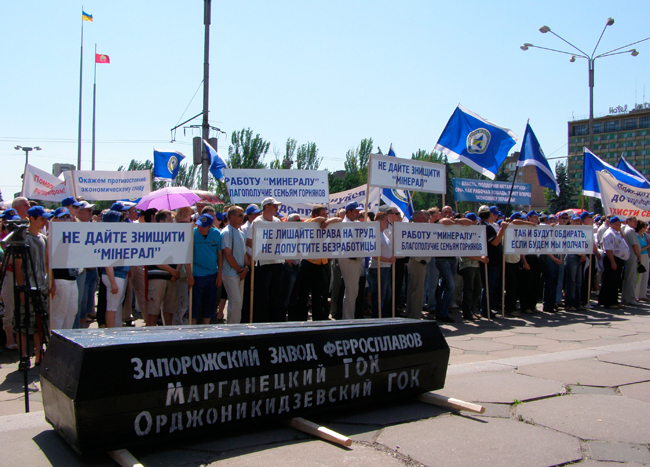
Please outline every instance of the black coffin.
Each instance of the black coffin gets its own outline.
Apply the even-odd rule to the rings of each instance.
[[[156,442],[168,442],[207,433],[225,433],[239,426],[257,424],[263,421],[301,416],[328,408],[356,407],[396,398],[409,398],[428,391],[443,388],[450,350],[436,323],[396,318],[392,319],[232,325],[68,330],[54,331],[41,367],[41,378],[45,416],[60,435],[80,453],[112,450]]]

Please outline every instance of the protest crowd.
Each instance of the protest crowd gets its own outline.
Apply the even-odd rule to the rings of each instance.
[[[503,305],[506,318],[528,313],[584,310],[589,302],[589,289],[599,290],[598,304],[606,308],[618,308],[647,299],[648,271],[648,224],[633,217],[599,216],[584,211],[578,216],[571,209],[557,214],[513,212],[507,219],[495,206],[481,206],[477,212],[455,213],[449,205],[414,212],[410,222],[454,226],[485,226],[487,256],[395,257],[392,234],[398,223],[407,222],[398,208],[383,204],[376,213],[366,212],[357,201],[350,202],[331,218],[325,205],[315,205],[307,219],[292,211],[284,218],[277,213],[281,203],[271,197],[245,207],[226,205],[222,213],[204,202],[174,210],[138,210],[134,203],[116,201],[108,210],[100,211],[81,197],[66,197],[59,208],[51,211],[25,198],[15,198],[11,207],[2,213],[1,241],[9,234],[8,225],[27,220],[27,238],[31,253],[30,260],[8,264],[2,287],[3,323],[7,349],[16,349],[15,332],[36,336],[33,328],[27,329],[14,323],[14,285],[22,285],[27,277],[39,300],[29,311],[37,314],[39,306],[49,311],[50,329],[84,328],[96,319],[99,327],[135,326],[135,319],[140,317],[146,326],[167,325],[294,321],[399,317],[454,323],[453,310],[458,308],[464,320],[475,321],[485,318],[499,318]],[[193,223],[192,263],[48,270],[47,232],[51,222],[155,223]],[[291,259],[282,256],[253,262],[253,226],[258,223],[311,222],[323,230],[334,224],[373,221],[379,224],[380,257],[367,258]],[[505,254],[503,245],[508,226],[529,227],[542,226],[589,225],[595,242],[592,254],[542,255]]]

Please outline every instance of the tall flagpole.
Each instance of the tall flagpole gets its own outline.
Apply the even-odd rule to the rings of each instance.
[[[95,131],[96,99],[96,68],[97,60],[96,43],[95,45],[95,49],[94,72],[93,97],[93,109],[92,132],[92,170],[95,171]]]
[[[507,204],[505,214],[504,212],[504,217],[508,218],[508,212],[510,205],[511,198],[516,180],[517,175],[519,166],[518,165],[518,160],[517,162],[516,169],[510,191]],[[527,121],[527,127],[529,123],[529,118]],[[525,141],[526,134],[524,135],[524,139]],[[522,145],[523,147],[523,143],[522,141]]]
[[[83,59],[83,8],[82,6],[81,37],[80,64],[80,74],[79,97],[79,108],[78,131],[78,151],[77,170],[81,170],[81,141],[82,119],[82,81]]]

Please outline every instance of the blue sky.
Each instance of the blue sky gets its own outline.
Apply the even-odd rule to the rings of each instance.
[[[287,137],[317,144],[325,169],[342,170],[346,151],[357,146],[362,138],[372,137],[385,153],[392,142],[398,157],[407,157],[420,148],[431,151],[458,102],[495,123],[512,129],[521,139],[528,119],[548,157],[567,156],[567,120],[588,115],[587,63],[583,59],[570,64],[567,56],[540,50],[520,51],[522,43],[569,50],[557,37],[537,31],[544,24],[590,54],[609,16],[616,21],[605,33],[598,49],[601,53],[649,36],[646,1],[605,2],[583,1],[453,1],[213,1],[210,55],[210,123],[227,133],[219,136],[219,153],[226,155],[231,133],[250,126],[282,154]],[[90,169],[94,44],[112,63],[97,66],[97,170],[114,170],[134,159],[152,159],[153,147],[179,150],[191,159],[191,134],[178,130],[175,143],[170,143],[170,128],[202,110],[202,91],[189,103],[203,78],[203,0],[167,2],[114,0],[110,2],[89,1],[82,8],[94,16],[94,23],[84,23],[84,56],[82,169]],[[54,162],[76,163],[78,110],[81,4],[69,1],[51,2],[5,2],[0,13],[0,162],[0,188],[6,200],[20,189],[25,155],[13,146],[41,146],[44,150],[30,153],[30,164],[50,172]],[[627,54],[596,60],[595,115],[606,114],[610,106],[638,104],[650,100],[650,43],[638,44],[639,57]]]

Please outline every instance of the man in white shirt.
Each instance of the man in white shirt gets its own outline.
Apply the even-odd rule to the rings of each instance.
[[[622,308],[618,303],[618,292],[621,282],[622,272],[626,261],[630,255],[629,247],[621,235],[621,221],[618,217],[614,216],[609,219],[610,226],[603,237],[603,248],[605,249],[606,255],[603,260],[604,268],[600,293],[599,292],[598,304],[608,309],[613,308]]]
[[[354,319],[355,315],[355,304],[359,289],[359,280],[363,271],[363,258],[339,258],[338,262],[345,287],[342,310],[342,319]],[[351,202],[346,205],[345,216],[342,223],[352,222],[356,222],[359,216],[359,212],[363,209],[357,202]]]
[[[627,225],[622,225],[621,232],[629,248],[629,257],[625,263],[625,268],[623,274],[623,283],[621,301],[623,305],[634,305],[636,296],[637,270],[638,264],[641,260],[641,256],[638,236],[636,232],[637,222],[636,216],[632,216],[627,219]]]
[[[253,300],[253,322],[279,322],[286,321],[286,310],[282,310],[281,295],[283,274],[282,259],[276,259],[272,260],[259,260],[255,262]],[[279,207],[282,203],[271,197],[267,197],[262,202],[262,214],[253,221],[253,227],[249,232],[252,241],[254,225],[260,223],[282,222],[276,216]]]

